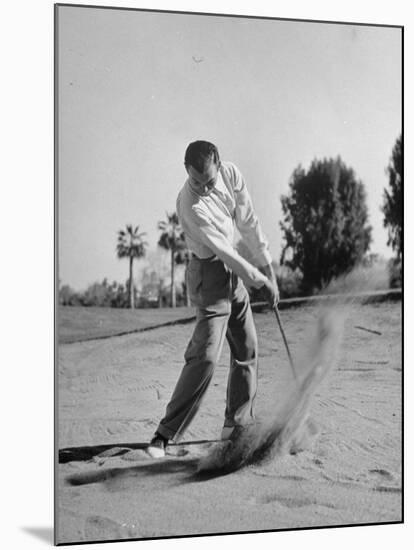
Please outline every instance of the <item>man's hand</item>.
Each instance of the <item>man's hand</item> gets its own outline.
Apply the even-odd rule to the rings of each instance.
[[[279,292],[276,281],[272,282],[268,278],[262,288],[263,293],[271,308],[275,308],[277,305],[279,301]]]
[[[272,265],[270,264],[259,268],[260,271],[267,277],[267,281],[261,289],[263,293],[271,308],[276,307],[279,301],[279,292],[274,271]]]

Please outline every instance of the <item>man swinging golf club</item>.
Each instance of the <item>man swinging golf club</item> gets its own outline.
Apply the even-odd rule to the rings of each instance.
[[[231,362],[228,380],[224,426],[222,432],[222,439],[232,438],[245,426],[253,422],[253,408],[257,387],[257,372],[258,356],[256,331],[246,287],[262,288],[271,307],[276,307],[279,295],[267,242],[253,209],[252,203],[241,173],[233,163],[220,161],[219,154],[216,146],[206,141],[195,141],[187,147],[184,162],[188,177],[177,198],[177,213],[185,235],[186,243],[192,255],[187,271],[187,282],[191,299],[197,310],[196,325],[184,356],[185,363],[163,418],[147,448],[148,454],[155,458],[163,457],[169,440],[177,440],[187,428],[197,411],[210,382],[221,353],[226,336],[231,352]],[[234,249],[233,244],[235,225],[249,249],[254,255],[253,260],[261,269],[255,267],[247,261]]]

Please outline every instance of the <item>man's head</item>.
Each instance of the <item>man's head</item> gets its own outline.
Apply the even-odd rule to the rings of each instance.
[[[208,194],[216,184],[220,163],[219,154],[216,146],[210,142],[204,141],[194,141],[186,149],[184,163],[190,178],[190,183],[195,190],[200,194]]]

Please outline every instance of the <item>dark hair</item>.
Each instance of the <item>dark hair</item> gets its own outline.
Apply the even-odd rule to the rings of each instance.
[[[218,148],[213,144],[209,142],[200,140],[190,143],[186,150],[185,155],[184,163],[186,167],[191,166],[202,174],[212,159],[217,165],[220,163]]]

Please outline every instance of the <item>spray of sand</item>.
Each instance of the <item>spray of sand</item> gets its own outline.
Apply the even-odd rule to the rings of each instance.
[[[376,290],[386,284],[386,273],[384,267],[376,265],[370,268],[358,269],[334,282],[324,290],[324,294],[341,293],[341,298],[333,299],[320,309],[314,332],[295,363],[295,367],[299,376],[297,383],[285,393],[286,397],[281,406],[264,421],[247,426],[237,432],[232,440],[221,442],[212,447],[206,456],[199,459],[198,472],[229,473],[247,465],[285,454],[299,451],[317,431],[309,416],[313,397],[317,389],[330,372],[334,370],[342,340],[344,325],[351,308],[360,307],[358,301],[354,297],[356,293],[371,289]]]

